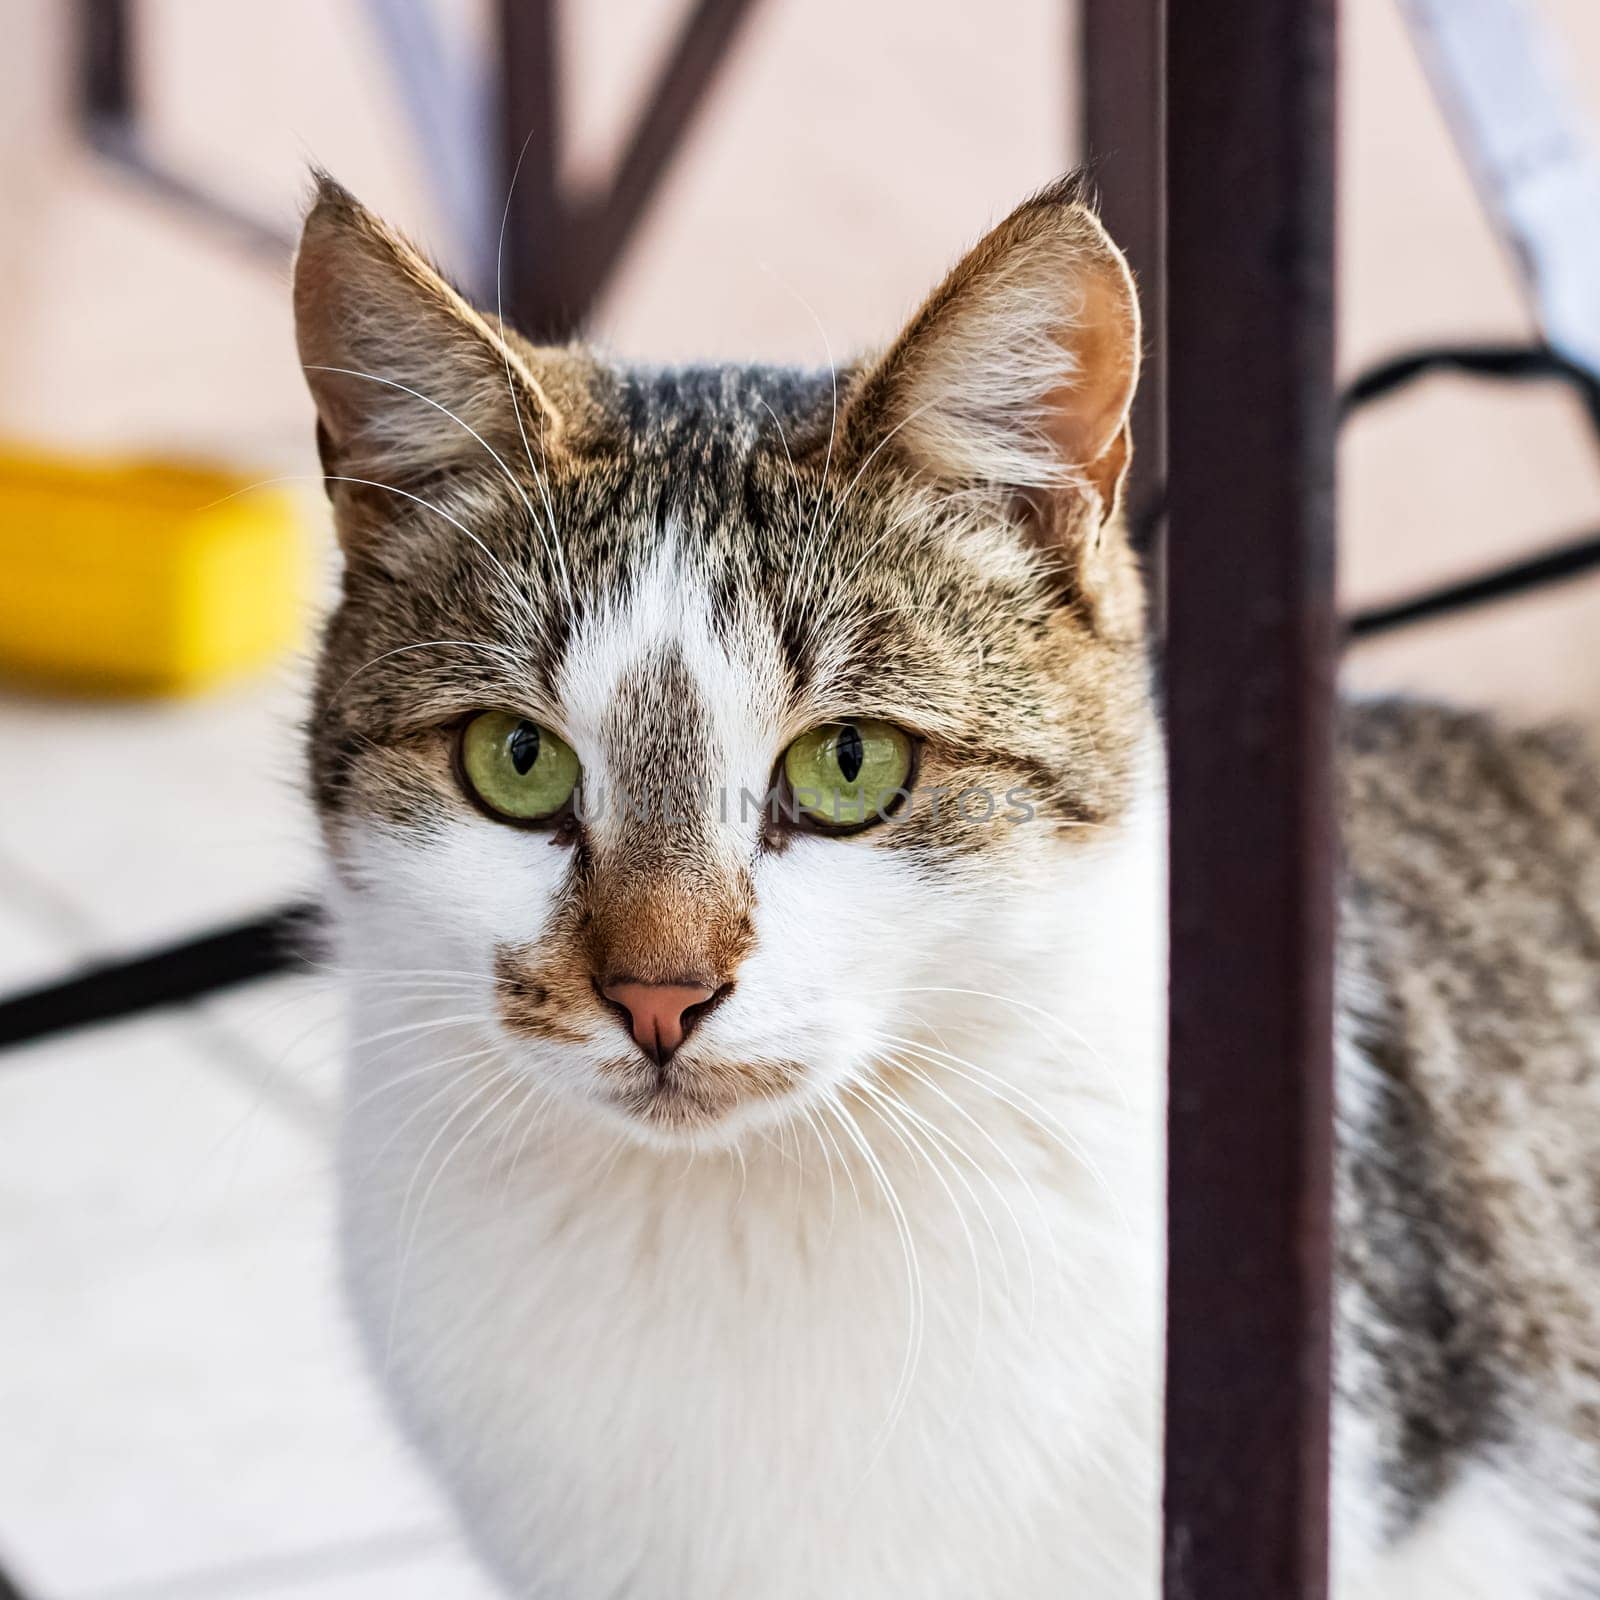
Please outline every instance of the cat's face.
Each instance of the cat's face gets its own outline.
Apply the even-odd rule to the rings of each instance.
[[[1149,728],[1137,579],[1115,518],[1139,346],[1128,273],[1089,212],[1064,188],[1027,205],[968,257],[885,357],[832,377],[766,369],[629,372],[580,351],[535,349],[476,316],[408,248],[327,183],[308,222],[295,285],[301,338],[346,558],[343,599],[328,629],[312,722],[314,792],[347,901],[377,964],[471,994],[488,1041],[562,1095],[644,1138],[716,1141],[817,1094],[849,1091],[892,1063],[916,1071],[909,1019],[960,1018],[962,995],[1048,982],[1049,937],[1080,872],[1126,817]]]

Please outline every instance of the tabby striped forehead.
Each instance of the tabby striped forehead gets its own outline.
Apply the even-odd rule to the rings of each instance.
[[[792,697],[838,700],[865,676],[885,686],[902,680],[907,700],[928,702],[927,670],[943,655],[989,656],[1044,626],[1053,607],[1034,558],[998,528],[913,485],[888,498],[880,485],[832,469],[832,377],[765,368],[619,377],[627,424],[611,448],[535,471],[530,463],[483,461],[430,482],[426,500],[374,490],[354,512],[379,525],[347,574],[347,604],[394,649],[425,638],[489,639],[518,653],[513,671],[531,675],[546,700],[556,700],[580,641],[591,650],[685,621],[696,644],[751,662],[775,653]],[[496,663],[487,656],[419,659],[413,654],[397,665],[423,691],[460,670],[493,680]]]
[[[714,849],[720,822],[737,821],[739,792],[763,789],[775,744],[782,737],[783,675],[763,611],[745,596],[717,595],[704,566],[688,557],[677,529],[670,525],[651,555],[640,563],[631,582],[611,592],[574,626],[553,686],[563,725],[585,756],[589,834],[598,852],[655,859],[681,851]]]
[[[618,376],[616,427],[606,447],[535,471],[518,461],[478,462],[432,480],[423,499],[369,494],[359,513],[382,523],[365,553],[358,533],[324,660],[315,754],[320,798],[336,799],[335,768],[359,754],[359,743],[442,723],[483,706],[521,711],[567,734],[585,762],[585,789],[656,798],[674,815],[766,787],[782,745],[812,725],[838,717],[873,716],[901,724],[974,760],[1043,778],[1077,815],[1104,808],[1073,791],[1108,781],[1107,755],[1119,741],[1107,724],[1121,713],[1096,665],[1105,653],[1066,615],[1035,554],[993,510],[907,481],[842,472],[832,462],[832,377],[765,369]]]

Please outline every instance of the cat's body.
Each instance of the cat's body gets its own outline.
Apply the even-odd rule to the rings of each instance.
[[[1025,206],[960,266],[888,356],[831,379],[762,370],[633,374],[578,352],[534,350],[472,315],[411,252],[329,184],[309,222],[296,293],[348,560],[344,601],[329,630],[313,726],[313,777],[337,878],[334,926],[356,1020],[341,1162],[347,1279],[376,1370],[507,1593],[533,1600],[917,1600],[1153,1596],[1158,1556],[1165,807],[1136,576],[1115,517],[1139,334],[1127,273],[1070,188]],[[1340,1049],[1344,1103],[1337,1555],[1340,1600],[1564,1600],[1597,1587],[1591,1174],[1600,1155],[1597,794],[1577,760],[1443,713],[1375,706],[1352,719]],[[819,725],[892,762],[910,796],[859,832],[741,803],[783,777]],[[636,808],[540,800],[546,750],[574,796],[627,793]]]
[[[1574,736],[1500,729],[1484,717],[1389,702],[1352,712],[1344,745],[1346,874],[1340,959],[1340,1242],[1336,1493],[1351,1600],[1453,1593],[1565,1599],[1600,1592],[1600,970],[1600,782]]]

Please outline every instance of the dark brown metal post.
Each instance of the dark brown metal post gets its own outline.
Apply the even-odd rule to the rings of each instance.
[[[1319,1600],[1326,1594],[1330,1265],[1333,663],[1333,192],[1335,0],[1230,0],[1228,5],[1173,4],[1168,33],[1169,356],[1170,406],[1167,687],[1171,793],[1171,1046],[1166,1591],[1171,1600]]]
[[[127,0],[81,0],[79,11],[80,82],[81,109],[87,123],[93,125],[130,122],[136,113],[132,33]]]
[[[1135,452],[1128,498],[1130,524],[1141,543],[1154,532],[1166,476],[1165,107],[1164,84],[1165,0],[1082,0],[1078,44],[1082,89],[1081,155],[1093,170],[1106,226],[1128,257],[1139,283],[1144,322],[1146,358],[1132,417]]]
[[[576,332],[616,270],[752,10],[756,0],[699,0],[683,25],[637,116],[613,180],[600,192],[587,196],[566,194],[561,181],[562,114],[558,0],[501,0],[499,39],[503,192],[510,196],[501,262],[504,312],[525,332],[538,339],[561,340]]]
[[[559,172],[562,144],[562,99],[558,32],[558,0],[500,0],[498,45],[501,172],[500,197],[507,208],[499,266],[504,315],[532,338],[559,342],[573,333],[585,307],[581,300],[577,244],[562,197]]]

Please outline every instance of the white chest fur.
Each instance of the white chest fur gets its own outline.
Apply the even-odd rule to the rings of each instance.
[[[396,1136],[394,1118],[351,1116],[345,1147],[347,1259],[363,1327],[407,1424],[437,1466],[483,1549],[517,1595],[735,1597],[1140,1594],[1152,1543],[1155,1288],[1149,1236],[1102,1189],[1127,1171],[1092,1174],[1062,1144],[1080,1139],[1050,1111],[953,1101],[940,1123],[926,1096],[898,1116],[854,1108],[870,1162],[836,1119],[749,1154],[687,1157],[623,1147],[564,1122],[546,1123],[517,1155],[494,1116],[466,1132],[499,1090],[467,1078]],[[355,1096],[373,1090],[358,1065]]]
[[[384,1035],[354,1053],[341,1159],[346,1273],[371,1357],[406,1427],[448,1487],[473,1538],[512,1594],[580,1600],[777,1600],[1153,1595],[1156,1574],[1159,1351],[1160,948],[1145,937],[1159,915],[1109,861],[1121,893],[1091,933],[1047,954],[1061,977],[1031,1003],[993,1004],[996,976],[979,959],[955,979],[910,1071],[728,1150],[669,1153],[623,1141],[482,1055],[483,1036],[443,1022],[459,1004],[416,1000],[397,1013],[387,979],[356,991],[356,1035]],[[361,940],[355,912],[345,927],[347,953]]]

